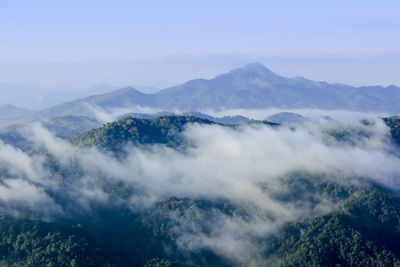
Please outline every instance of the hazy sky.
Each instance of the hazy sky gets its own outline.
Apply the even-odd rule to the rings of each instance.
[[[371,84],[400,85],[400,1],[370,1],[366,0],[340,1],[131,1],[39,1],[14,1],[1,0],[0,5],[0,83],[11,83],[34,87],[46,87],[78,89],[100,84],[121,86],[142,84],[162,88],[196,78],[207,78],[247,63],[257,61],[262,63],[277,73],[289,76],[303,76],[311,79],[350,83],[356,85]]]

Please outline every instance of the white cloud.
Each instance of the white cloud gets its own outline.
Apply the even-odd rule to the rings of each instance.
[[[321,202],[315,208],[310,206],[306,199],[286,202],[278,201],[274,196],[287,190],[280,179],[293,172],[300,171],[316,174],[323,173],[332,178],[332,182],[346,183],[374,181],[399,190],[400,159],[391,149],[388,140],[388,129],[380,119],[367,125],[359,123],[341,124],[340,129],[367,134],[352,136],[350,144],[327,139],[324,133],[338,124],[315,123],[294,129],[285,127],[270,127],[263,125],[242,126],[237,129],[215,125],[188,125],[183,133],[191,145],[183,152],[159,145],[143,148],[127,145],[126,157],[116,158],[110,153],[102,152],[94,148],[79,148],[56,138],[38,125],[33,126],[29,135],[37,147],[44,147],[56,160],[62,170],[67,172],[66,176],[54,171],[46,165],[43,157],[33,156],[10,146],[0,143],[0,165],[10,170],[11,175],[3,174],[0,192],[1,207],[5,210],[10,207],[14,210],[27,209],[46,218],[52,213],[56,216],[71,216],[77,213],[91,213],[93,205],[116,204],[130,206],[133,210],[149,208],[155,201],[161,201],[173,196],[216,200],[225,199],[236,205],[247,203],[275,219],[260,218],[253,212],[251,221],[246,221],[241,218],[231,218],[216,211],[207,220],[215,226],[209,234],[195,229],[188,232],[181,232],[177,243],[185,248],[188,241],[198,244],[193,249],[207,247],[222,255],[246,259],[258,252],[252,239],[273,233],[282,222],[306,217],[312,214],[328,212],[332,207],[332,202],[321,196],[313,196]],[[126,199],[111,200],[110,195],[104,191],[104,184],[120,181],[139,190]],[[52,196],[61,196],[61,201]],[[43,209],[46,205],[54,208]],[[260,184],[268,185],[263,189]]]

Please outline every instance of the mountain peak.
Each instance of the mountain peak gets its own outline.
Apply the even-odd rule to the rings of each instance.
[[[18,107],[14,105],[10,104],[3,104],[1,105],[0,106],[0,110],[19,110],[28,111],[27,109]]]
[[[229,74],[250,75],[254,75],[268,77],[272,77],[277,76],[276,74],[262,64],[260,63],[251,63],[241,67],[240,67],[229,72]]]
[[[129,87],[125,87],[114,91],[113,92],[125,93],[134,92],[139,92],[139,91],[131,86],[127,86]]]
[[[221,77],[231,76],[231,75],[239,77],[242,79],[249,81],[250,80],[259,79],[264,80],[270,82],[272,82],[284,79],[284,77],[279,76],[269,69],[262,64],[260,63],[251,63],[239,68],[233,70],[229,72],[216,77],[216,78]]]
[[[9,104],[2,104],[4,105],[0,105],[0,120],[9,120],[18,119],[23,117],[31,113],[32,111]]]
[[[104,95],[109,96],[124,95],[149,95],[138,90],[131,86],[127,86],[129,87],[126,87],[116,90],[103,94],[100,95]],[[91,96],[88,98],[97,97],[97,95],[96,95],[95,96]]]
[[[254,63],[252,63],[248,64],[243,67],[242,68],[242,69],[254,71],[265,72],[271,72],[271,73],[273,72],[262,64],[258,62]]]

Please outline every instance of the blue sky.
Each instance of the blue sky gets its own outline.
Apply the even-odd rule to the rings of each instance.
[[[13,83],[37,87],[69,88],[73,89],[87,87],[98,84],[118,85],[143,84],[159,87],[165,87],[194,78],[204,77],[209,78],[219,73],[249,62],[259,61],[276,72],[289,76],[304,76],[311,79],[358,84],[400,84],[400,1],[371,1],[365,0],[341,1],[155,1],[12,1],[2,0],[0,4],[0,83]]]

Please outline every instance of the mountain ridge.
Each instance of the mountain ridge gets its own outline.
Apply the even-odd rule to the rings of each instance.
[[[16,105],[8,104],[4,104],[0,105],[0,120],[4,120],[17,119],[21,118],[33,112],[32,110],[27,109],[15,106]]]
[[[180,85],[161,90],[158,94],[158,105],[165,109],[174,106],[179,109],[186,110],[213,109],[217,110],[227,108],[283,108],[287,109],[304,108],[333,109],[341,109],[363,111],[400,111],[397,103],[400,99],[400,88],[395,86],[384,87],[380,86],[353,87],[345,84],[332,84],[322,81],[314,81],[304,78],[288,78],[278,75],[260,63],[252,63],[217,76],[208,80],[203,79],[192,80]]]
[[[95,116],[96,107],[107,110],[122,108],[131,108],[137,106],[154,108],[159,110],[168,111],[180,110],[184,112],[199,111],[209,109],[213,110],[234,109],[263,109],[267,108],[294,109],[308,108],[315,109],[360,111],[367,112],[383,112],[396,113],[400,112],[400,87],[392,85],[387,87],[375,86],[354,87],[343,84],[331,84],[326,82],[314,81],[304,78],[287,78],[277,74],[260,63],[252,63],[216,76],[211,79],[194,79],[179,85],[170,87],[153,94],[143,93],[130,86],[103,94],[94,95],[67,102],[42,110],[32,113],[24,119],[29,121],[58,116],[72,115]]]

